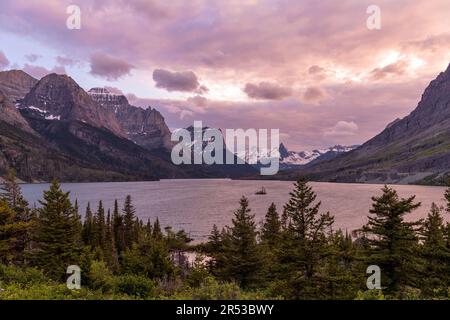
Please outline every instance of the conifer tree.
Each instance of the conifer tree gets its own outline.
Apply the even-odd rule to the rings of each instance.
[[[94,219],[95,228],[94,235],[94,242],[95,246],[104,249],[106,244],[106,239],[105,241],[106,233],[106,229],[105,212],[102,201],[100,199],[98,206],[98,208],[95,214]]]
[[[95,226],[93,214],[90,207],[90,203],[88,202],[86,209],[84,223],[83,222],[83,227],[82,236],[84,244],[87,245],[94,246],[95,236],[94,238]]]
[[[127,248],[131,249],[132,245],[136,240],[136,230],[135,225],[136,221],[135,216],[135,210],[132,204],[131,197],[130,195],[127,195],[125,200],[123,212],[124,218],[124,240],[126,248]]]
[[[423,294],[426,296],[441,295],[445,297],[448,296],[448,287],[450,283],[450,276],[448,272],[450,264],[450,249],[446,247],[445,228],[440,208],[433,202],[429,213],[421,231],[421,237],[423,242],[422,247],[422,253],[425,259],[425,276],[423,277]]]
[[[156,219],[153,226],[153,230],[152,237],[157,240],[161,240],[163,238],[163,234],[161,228],[160,223],[158,218],[156,218]]]
[[[114,203],[113,216],[112,221],[113,225],[114,241],[116,246],[117,254],[119,258],[126,247],[125,245],[124,224],[123,217],[120,213],[117,198]]]
[[[281,245],[279,252],[280,271],[280,278],[284,280],[292,298],[317,298],[321,295],[319,284],[323,282],[323,278],[319,272],[319,268],[323,265],[326,258],[329,253],[328,237],[331,233],[331,229],[335,219],[328,212],[324,213],[319,213],[321,202],[316,202],[316,195],[305,179],[299,179],[294,185],[294,189],[290,194],[291,198],[284,207],[283,218],[283,227]]]
[[[368,236],[369,249],[367,263],[379,266],[381,270],[382,280],[381,286],[386,287],[386,292],[390,294],[400,294],[405,286],[413,286],[418,287],[418,273],[421,267],[421,261],[417,253],[418,239],[415,228],[420,225],[420,222],[404,222],[405,215],[418,208],[421,204],[415,202],[415,196],[400,199],[397,193],[394,189],[385,186],[382,190],[383,194],[378,197],[372,197],[373,202],[368,219],[368,223],[362,229]]]
[[[106,223],[105,242],[104,255],[106,262],[110,269],[114,271],[117,270],[118,266],[118,258],[114,239],[113,228],[111,216],[111,215],[108,209],[107,220],[106,218]]]
[[[38,210],[38,215],[34,237],[35,247],[33,248],[32,255],[36,266],[43,269],[49,276],[56,280],[65,279],[65,274],[67,266],[79,263],[80,243],[79,244],[80,235],[77,226],[77,219],[75,211],[69,197],[69,192],[62,192],[60,185],[57,181],[53,181],[49,190],[44,191],[43,201],[40,201],[41,206]]]
[[[272,203],[269,208],[267,213],[265,217],[265,221],[262,228],[261,235],[261,240],[263,244],[267,244],[270,247],[275,247],[279,242],[281,234],[281,223],[280,218],[274,203]]]
[[[243,196],[239,202],[240,208],[234,212],[234,217],[232,220],[232,225],[224,235],[226,239],[224,243],[224,271],[227,278],[235,281],[244,288],[255,286],[260,280],[260,270],[262,265],[262,261],[259,249],[257,243],[257,236],[256,225],[254,219],[254,215],[250,214],[251,210],[247,198]]]
[[[24,248],[21,246],[17,246],[17,242],[20,241],[20,237],[28,230],[29,226],[28,222],[17,221],[16,217],[17,213],[11,208],[9,206],[8,202],[4,199],[0,199],[0,263],[8,264],[11,263],[18,263],[22,262],[23,252]]]
[[[14,222],[18,223],[16,226],[16,230],[14,234],[15,239],[14,242],[14,246],[11,250],[14,256],[13,261],[16,263],[20,263],[25,262],[25,257],[24,252],[28,249],[31,242],[30,239],[30,231],[32,227],[33,213],[28,207],[28,203],[23,196],[19,185],[17,182],[14,170],[8,170],[4,178],[4,181],[0,192],[0,199],[3,199],[8,205],[10,209],[14,210]]]

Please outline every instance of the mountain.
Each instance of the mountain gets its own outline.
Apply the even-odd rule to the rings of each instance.
[[[113,111],[118,122],[128,138],[137,144],[151,150],[163,148],[162,149],[170,150],[172,146],[171,137],[171,133],[165,122],[164,118],[157,110],[150,107],[146,109],[141,108],[130,105],[126,97],[123,95],[111,93],[107,88],[91,88],[88,92],[92,99],[108,109]]]
[[[21,70],[12,70],[8,71],[4,71],[0,72],[0,89],[14,104],[18,100],[23,99],[25,96],[38,81],[38,80],[29,75]]]
[[[169,178],[200,178],[241,177],[249,166],[208,165],[174,165],[171,160],[170,149],[171,149],[170,132],[161,114],[153,108],[142,109],[130,105],[124,96],[112,94],[106,90],[92,89],[88,95],[71,77],[64,75],[50,74],[35,82],[21,72],[6,72],[2,74],[0,85],[8,89],[7,94],[0,88],[0,176],[8,169],[13,167],[22,181],[48,181],[55,179],[68,182],[95,181],[121,181],[154,180]],[[251,174],[255,171],[250,166]]]
[[[258,173],[257,168],[253,166],[248,164],[244,158],[244,163],[238,163],[238,156],[234,154],[227,148],[224,139],[223,142],[223,164],[211,164],[213,165],[202,164],[192,165],[194,170],[198,170],[212,177],[216,176],[228,178],[239,178],[244,177],[253,176]],[[195,140],[194,133],[194,128],[192,125],[185,129],[190,133],[191,142],[187,144],[189,148],[190,146],[192,152],[191,157],[193,163],[194,159],[194,145],[197,141]],[[202,141],[202,148],[201,153],[203,154],[206,147],[210,145],[213,141]],[[213,129],[205,126],[206,127],[202,127],[202,138],[208,130]],[[233,164],[227,164],[226,159],[231,156],[233,160]],[[212,154],[214,157],[214,152]]]
[[[33,132],[27,121],[24,119],[16,107],[5,93],[0,88],[0,119],[11,125],[28,132]]]
[[[450,65],[445,72],[440,73],[436,79],[431,82],[424,92],[416,108],[406,117],[393,121],[379,134],[354,150],[327,161],[323,161],[302,170],[295,170],[284,173],[280,178],[293,178],[299,175],[304,175],[315,180],[346,182],[395,183],[444,184],[450,177]]]
[[[315,149],[311,151],[302,151],[298,152],[292,151],[288,151],[286,147],[281,143],[279,148],[280,152],[280,168],[283,169],[294,168],[299,166],[303,166],[319,161],[331,159],[342,153],[348,152],[358,147],[357,145],[351,146],[346,146],[336,145],[332,147],[321,149]]]
[[[115,116],[113,111],[92,100],[90,96],[70,77],[66,75],[58,75],[53,73],[44,77],[33,87],[20,104],[20,108],[28,108],[40,113],[48,119],[68,120],[66,121],[78,120],[89,124],[99,128],[105,128],[119,136],[125,136],[123,131]]]

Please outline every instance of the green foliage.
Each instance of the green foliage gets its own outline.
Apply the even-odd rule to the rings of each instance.
[[[44,200],[40,202],[42,207],[38,209],[38,214],[34,236],[34,246],[31,253],[34,265],[42,269],[55,280],[64,279],[67,266],[78,263],[81,244],[78,215],[75,211],[70,201],[68,192],[62,192],[59,182],[53,181],[49,190],[44,192]]]
[[[257,242],[257,236],[256,225],[254,219],[254,215],[250,214],[249,204],[247,198],[243,197],[239,201],[240,208],[235,211],[232,221],[232,225],[225,233],[221,235],[223,243],[223,253],[221,257],[223,260],[223,271],[221,272],[224,278],[235,281],[244,288],[248,288],[257,285],[262,264],[261,256]]]
[[[421,277],[417,274],[420,271],[422,262],[418,254],[418,238],[415,227],[419,226],[421,222],[404,222],[404,216],[419,207],[421,203],[414,203],[415,195],[405,199],[400,199],[395,190],[385,186],[382,190],[383,194],[381,196],[372,198],[373,202],[370,212],[373,215],[368,217],[369,220],[362,230],[367,235],[370,246],[366,259],[368,263],[378,265],[382,271],[382,285],[387,287],[386,292],[390,294],[401,294],[405,286],[418,286],[417,280]]]

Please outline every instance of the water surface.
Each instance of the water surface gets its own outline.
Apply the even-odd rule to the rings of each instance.
[[[77,183],[62,183],[62,189],[70,191],[72,200],[77,199],[80,207],[80,213],[83,214],[88,201],[94,210],[97,206],[99,200],[103,200],[104,207],[113,209],[114,199],[118,199],[120,208],[122,207],[125,196],[130,193],[138,216],[145,221],[149,218],[153,221],[158,217],[163,227],[169,225],[177,229],[184,229],[197,241],[205,240],[214,224],[220,227],[230,224],[233,212],[238,206],[238,201],[242,195],[248,197],[252,211],[255,215],[258,222],[262,221],[268,207],[273,201],[277,206],[280,213],[289,196],[293,182],[281,181],[244,181],[220,179],[202,180],[195,179],[191,180],[166,180],[151,182]],[[380,194],[381,185],[360,184],[311,183],[322,203],[322,210],[331,212],[335,217],[335,227],[350,231],[360,227],[367,221],[367,217],[371,204],[371,197]],[[432,202],[444,205],[444,187],[399,185],[395,187],[401,196],[405,197],[416,194],[418,201],[422,202],[422,207],[409,215],[409,219],[418,219],[426,216]],[[25,196],[31,205],[39,206],[38,200],[42,198],[43,191],[49,188],[49,184],[22,184],[22,188]],[[263,186],[267,189],[267,195],[254,195]]]

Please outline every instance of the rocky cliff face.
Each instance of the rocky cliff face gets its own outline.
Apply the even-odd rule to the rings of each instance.
[[[92,99],[108,109],[113,111],[118,122],[128,138],[138,144],[150,150],[163,148],[162,149],[170,150],[173,144],[170,140],[171,133],[165,122],[164,118],[157,110],[150,107],[146,109],[141,108],[130,105],[127,99],[124,95],[114,94],[104,88],[93,88],[88,92]]]
[[[31,90],[25,97],[21,103],[20,108],[29,108],[41,113],[46,119],[55,120],[78,120],[89,124],[99,128],[104,128],[109,130],[120,137],[125,135],[115,116],[113,111],[92,100],[88,94],[71,78],[65,75],[50,74],[42,78]]]
[[[32,133],[34,132],[31,128],[26,120],[22,116],[15,106],[9,99],[7,95],[0,89],[0,120],[5,121],[5,122],[28,132]]]
[[[12,70],[0,72],[0,88],[7,97],[14,103],[18,100],[23,99],[25,96],[38,81],[38,80],[34,78],[26,73],[20,70]]]
[[[313,179],[333,181],[352,182],[409,183],[444,184],[450,177],[450,66],[429,84],[415,110],[402,119],[398,119],[388,125],[381,133],[354,150],[329,161],[322,162],[300,171],[286,173],[285,177],[292,177],[299,174],[308,176]]]

